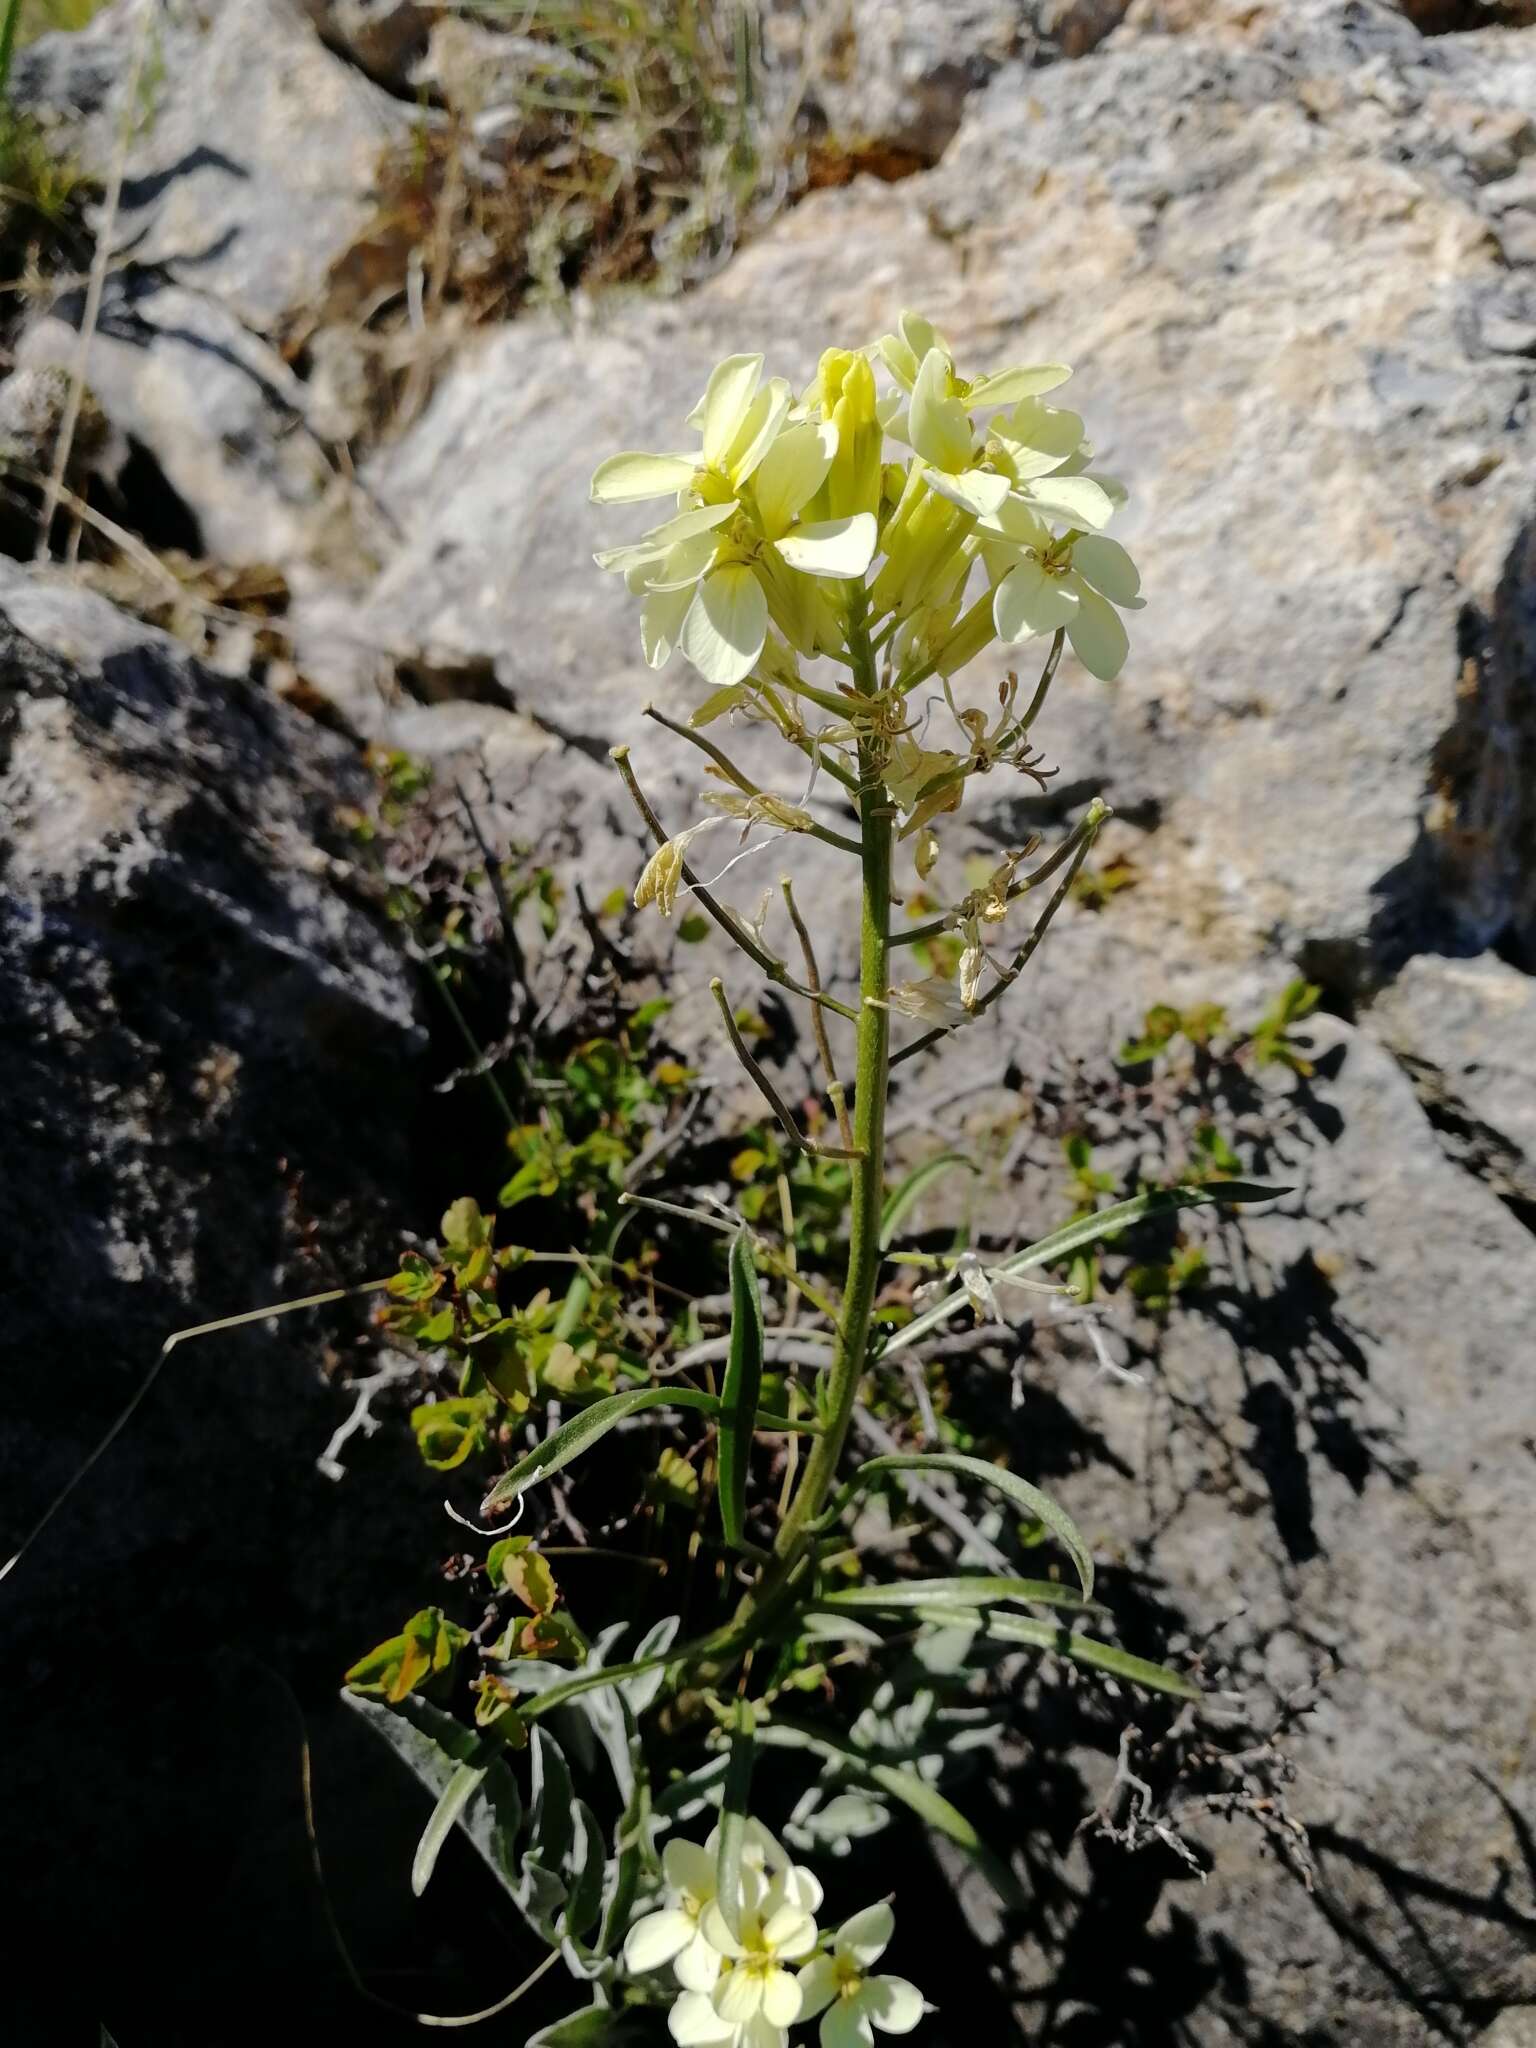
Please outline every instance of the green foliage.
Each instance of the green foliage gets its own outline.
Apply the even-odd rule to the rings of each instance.
[[[439,1608],[428,1607],[410,1618],[398,1635],[381,1644],[349,1669],[344,1679],[352,1691],[398,1704],[415,1693],[430,1698],[446,1692],[459,1654],[469,1641],[468,1632],[445,1617]]]
[[[1204,1050],[1225,1026],[1226,1014],[1222,1006],[1212,1003],[1202,1003],[1182,1011],[1169,1004],[1154,1005],[1145,1015],[1141,1035],[1125,1042],[1116,1056],[1119,1064],[1129,1066],[1145,1065],[1167,1049],[1181,1037],[1193,1048]]]
[[[675,1143],[694,1076],[658,1039],[667,1011],[614,974],[600,1026],[514,1034],[516,1058],[481,1059],[505,1101],[512,1170],[493,1203],[462,1195],[441,1216],[436,1242],[405,1250],[379,1316],[393,1340],[415,1346],[434,1391],[410,1413],[421,1455],[437,1470],[474,1469],[481,1515],[527,1518],[490,1543],[482,1571],[458,1561],[481,1607],[474,1669],[454,1669],[469,1636],[431,1609],[348,1674],[354,1699],[431,1790],[411,1882],[425,1887],[452,1832],[468,1835],[533,1929],[591,1983],[595,2002],[534,2040],[604,2041],[627,2014],[655,2018],[649,1989],[626,1978],[620,1956],[626,1929],[660,1884],[659,1846],[670,1827],[716,1821],[716,1892],[727,1924],[742,1909],[752,1816],[788,1756],[813,1769],[786,1838],[832,1851],[902,1820],[948,1838],[1007,1901],[1019,1898],[1009,1861],[972,1820],[963,1762],[1004,1717],[1003,1693],[976,1680],[1033,1653],[1038,1687],[1062,1684],[1062,1669],[1185,1703],[1199,1700],[1197,1678],[1113,1641],[1088,1535],[1051,1494],[1008,1466],[976,1414],[951,1413],[942,1364],[916,1348],[1010,1276],[1065,1268],[1082,1296],[1103,1285],[1101,1248],[1143,1225],[1149,1237],[1109,1280],[1157,1316],[1202,1283],[1207,1252],[1182,1235],[1186,1211],[1268,1199],[1280,1190],[1246,1181],[1213,1094],[1202,1105],[1173,1186],[1144,1186],[1137,1166],[1111,1171],[1097,1113],[1064,1137],[1070,1216],[1042,1239],[992,1259],[901,1248],[927,1196],[977,1166],[964,1150],[939,1150],[871,1201],[851,1161],[789,1146],[777,1121],[667,1157],[668,1179],[644,1172]],[[425,888],[419,878],[393,900],[460,1010],[473,1010],[487,940],[465,891]],[[540,937],[569,942],[564,895],[541,871],[511,860],[493,870],[484,847],[470,883],[518,906],[501,937],[525,973]],[[933,1491],[1000,1508],[1008,1564],[982,1575],[929,1562]],[[1209,1004],[1149,1014],[1145,1039],[1159,1061],[1181,1048],[1204,1076],[1228,1057],[1223,1013]],[[861,1397],[901,1446],[856,1465],[826,1453]],[[850,1373],[843,1360],[850,1286],[835,1271],[855,1255],[872,1266],[865,1352]],[[899,1284],[879,1299],[881,1265],[899,1260],[938,1273],[939,1300],[917,1312]],[[883,1513],[902,1520],[905,1571],[866,1542]],[[403,762],[392,762],[383,806],[433,800]],[[796,1487],[821,1470],[826,1480],[797,1538],[786,1539]],[[1304,1010],[1293,997],[1245,1045],[1279,1046]],[[812,1143],[834,1127],[811,1111]],[[743,1008],[743,1033],[768,1028]]]
[[[1071,895],[1085,910],[1100,911],[1116,896],[1137,886],[1139,874],[1135,864],[1123,855],[1107,862],[1101,867],[1083,865],[1072,884]]]
[[[738,1550],[744,1547],[748,1466],[753,1425],[762,1394],[765,1330],[750,1234],[743,1226],[732,1239],[729,1262],[732,1309],[730,1349],[721,1406],[718,1449],[720,1513],[726,1544]]]
[[[1180,1296],[1194,1291],[1204,1284],[1207,1276],[1207,1255],[1201,1246],[1181,1245],[1166,1259],[1134,1264],[1126,1271],[1126,1285],[1142,1306],[1154,1314],[1165,1315]]]
[[[587,1039],[555,1067],[539,1062],[531,1070],[532,1087],[540,1102],[539,1116],[510,1130],[507,1145],[518,1165],[496,1197],[506,1211],[532,1198],[587,1205],[589,1213],[610,1207],[646,1133],[662,1115],[686,1096],[694,1076],[677,1061],[650,1057],[651,1030],[661,1009],[654,1005],[630,1018],[613,1037]]]
[[[1284,1066],[1301,1077],[1309,1077],[1314,1071],[1311,1061],[1299,1051],[1291,1036],[1291,1028],[1313,1013],[1321,997],[1322,989],[1298,977],[1290,982],[1254,1027],[1249,1037],[1249,1047],[1254,1064],[1260,1068],[1276,1064]]]
[[[450,1470],[464,1463],[472,1453],[485,1447],[488,1427],[497,1407],[493,1397],[485,1394],[422,1404],[411,1410],[410,1422],[423,1461],[435,1470]]]

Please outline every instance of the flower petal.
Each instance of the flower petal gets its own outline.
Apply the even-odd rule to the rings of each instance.
[[[698,467],[693,457],[624,451],[611,457],[599,465],[591,480],[590,495],[594,503],[628,503],[669,495],[687,487]]]
[[[668,2016],[668,2030],[679,2048],[733,2048],[736,2030],[717,2015],[709,1998],[702,1994],[686,1992],[673,2003]]]
[[[1129,606],[1139,603],[1140,577],[1131,557],[1119,543],[1101,536],[1087,534],[1073,545],[1072,565],[1092,587],[1115,604]]]
[[[690,1894],[694,1900],[703,1903],[712,1898],[715,1892],[715,1860],[705,1846],[682,1837],[674,1837],[665,1844],[661,1859],[664,1881],[673,1892]]]
[[[1084,424],[1080,416],[1068,410],[1044,405],[1034,398],[1021,402],[1006,421],[996,422],[995,432],[1009,453],[1020,481],[1055,472],[1076,454],[1083,440]]]
[[[973,382],[969,392],[969,402],[974,407],[1008,404],[1057,388],[1072,376],[1071,368],[1060,363],[1031,366],[1019,366],[991,373]]]
[[[816,1921],[796,1901],[786,1898],[774,1906],[763,1922],[762,1937],[767,1949],[796,1962],[802,1959],[814,1948],[817,1938]]]
[[[710,1993],[717,1982],[723,1965],[723,1958],[700,1927],[694,1932],[689,1944],[674,1958],[673,1969],[679,1983],[685,1990],[696,1993]]]
[[[1017,495],[1011,495],[1005,499],[994,514],[987,515],[980,524],[983,536],[995,534],[1017,546],[1043,551],[1050,546],[1053,537],[1050,528],[1031,505]]]
[[[723,471],[725,458],[741,428],[760,382],[764,359],[759,353],[730,356],[714,368],[697,411],[703,446],[702,455],[705,466]]]
[[[801,1991],[795,1975],[783,1968],[768,1972],[763,1984],[762,2012],[765,2019],[773,2026],[788,2027],[800,2017],[802,2000]]]
[[[965,405],[950,393],[951,366],[948,357],[934,347],[924,356],[913,387],[908,423],[910,442],[917,453],[933,468],[954,474],[972,465],[975,435]]]
[[[1006,477],[975,468],[951,474],[930,466],[925,473],[925,481],[930,489],[966,511],[980,517],[996,513],[1009,495],[1010,483]]]
[[[1048,577],[1037,560],[1026,558],[1006,576],[994,595],[994,619],[1000,640],[1014,642],[1070,624],[1081,605],[1077,590],[1070,587],[1066,579]]]
[[[892,2034],[908,2034],[917,2026],[926,2009],[926,2002],[915,1986],[905,1979],[893,1976],[881,1976],[867,1980],[860,1995],[860,2001],[872,2024],[881,2031]]]
[[[762,652],[767,633],[768,609],[764,592],[748,565],[736,563],[715,570],[700,584],[680,631],[679,645],[705,680],[719,687],[744,681]]]
[[[647,665],[653,669],[661,669],[669,659],[694,599],[694,586],[690,584],[673,590],[656,590],[647,593],[642,604],[640,621],[643,654]]]
[[[759,390],[748,409],[724,459],[725,472],[738,489],[753,475],[778,436],[792,404],[793,394],[787,380],[775,377]]]
[[[777,1873],[790,1869],[789,1854],[764,1823],[754,1817],[748,1817],[743,1852],[744,1861],[748,1868]]]
[[[815,1873],[806,1866],[794,1865],[786,1868],[783,1874],[783,1884],[786,1897],[813,1916],[821,1905],[824,1895],[823,1888]]]
[[[829,423],[819,425],[808,422],[781,432],[756,469],[753,490],[764,535],[776,541],[823,483],[837,450],[837,428]]]
[[[800,2018],[808,2020],[823,2011],[838,1995],[839,1981],[836,1967],[831,1957],[823,1955],[815,1958],[800,1970],[798,1979],[801,1993]]]
[[[1043,511],[1088,527],[1097,528],[1106,524],[1115,510],[1114,501],[1099,483],[1088,477],[1049,476],[1030,482],[1026,487],[1029,500]]]
[[[862,1996],[857,1994],[852,1999],[838,1999],[822,2017],[820,2028],[821,2048],[871,2048],[873,2038],[870,2022],[863,2008]]]
[[[1129,643],[1125,627],[1114,607],[1085,583],[1080,583],[1081,601],[1074,617],[1068,622],[1067,631],[1074,651],[1084,667],[1101,680],[1110,681],[1118,675],[1128,655]]]
[[[862,576],[868,568],[876,549],[878,534],[875,516],[867,512],[840,519],[812,523],[784,536],[776,544],[779,555],[792,568],[817,576],[843,578]]]
[[[659,1969],[671,1962],[695,1938],[695,1925],[688,1915],[674,1908],[668,1908],[642,1917],[630,1929],[624,1945],[624,1966],[631,1971],[641,1973]]]
[[[705,1911],[701,1921],[701,1932],[708,1945],[721,1955],[729,1959],[740,1959],[745,1952],[740,1942],[732,1935],[718,1904],[713,1902]]]
[[[616,570],[663,558],[679,543],[693,540],[725,522],[738,510],[736,501],[732,500],[721,504],[694,508],[646,533],[638,542],[601,551],[593,555],[598,567]]]
[[[836,1952],[852,1957],[863,1971],[867,1971],[882,1955],[894,1932],[894,1913],[888,1903],[880,1902],[851,1917],[840,1926],[835,1937]]]
[[[712,2001],[717,2016],[733,2025],[744,2025],[756,2017],[763,2008],[764,1978],[758,1971],[742,1967],[734,1967],[723,1975],[713,1990]]]

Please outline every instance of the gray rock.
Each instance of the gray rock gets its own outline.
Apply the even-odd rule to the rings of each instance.
[[[1536,2048],[1536,2004],[1507,2008],[1477,2040],[1477,2048]]]
[[[156,18],[144,89],[149,106],[134,124],[114,240],[132,262],[218,298],[244,325],[271,336],[324,303],[333,270],[378,213],[385,155],[408,134],[411,112],[327,48],[292,0],[251,0],[206,9],[179,0]],[[41,68],[36,90],[89,106],[90,116],[73,138],[84,168],[103,176],[120,143],[127,66],[122,59],[135,11],[120,4],[92,31],[114,52],[116,97],[97,103],[89,89],[90,66],[63,56]]]
[[[1400,1059],[1447,1147],[1507,1200],[1536,1212],[1536,981],[1491,955],[1464,960],[1425,954],[1414,958],[1368,1012],[1368,1025]]]
[[[204,675],[173,642],[79,589],[0,564],[0,642],[3,646],[4,975],[8,1080],[4,1108],[13,1205],[5,1231],[17,1301],[9,1334],[24,1355],[62,1347],[74,1361],[69,1402],[43,1381],[10,1389],[5,1437],[8,1534],[20,1535],[142,1375],[170,1329],[305,1289],[296,1215],[313,1204],[329,1253],[355,1268],[406,1170],[405,1131],[368,1113],[369,1073],[408,1077],[424,1046],[410,971],[365,903],[350,892],[334,807],[364,784],[351,749],[248,684]],[[300,1477],[302,1449],[334,1404],[318,1374],[312,1332],[290,1322],[254,1344],[255,1376],[220,1374],[183,1414],[174,1395],[7,1586],[11,1612],[39,1613],[76,1557],[108,1531],[124,1578],[148,1571],[170,1533],[195,1529],[234,1478],[225,1462],[250,1431],[270,1439],[246,1502],[255,1515],[281,1461]],[[23,1282],[42,1231],[70,1282],[68,1296]],[[186,1430],[205,1429],[203,1476],[175,1479]],[[247,1569],[252,1546],[231,1532],[233,1568]],[[333,1499],[316,1484],[310,1509]]]
[[[315,558],[327,549],[344,565],[352,559],[342,542],[360,500],[341,480],[320,437],[309,425],[309,394],[270,343],[241,323],[219,300],[135,268],[110,280],[90,347],[85,374],[94,409],[114,429],[95,465],[113,482],[119,479],[133,443],[149,453],[172,497],[175,515],[192,525],[183,545],[234,566]],[[17,352],[23,375],[73,374],[84,293],[75,289],[26,330]]]
[[[389,1271],[400,1217],[419,1209],[411,1126],[426,1040],[411,971],[349,879],[334,809],[366,781],[353,749],[243,681],[207,676],[172,642],[77,588],[0,563],[0,1129],[5,1398],[0,1434],[0,1559],[8,1558],[144,1380],[171,1331]],[[186,1971],[152,1995],[158,2039],[194,2039],[212,2023],[258,1869],[303,1868],[291,1683],[313,1709],[355,1654],[399,1619],[401,1586],[441,1544],[441,1490],[390,1454],[387,1485],[370,1474],[374,1453],[354,1441],[345,1485],[321,1476],[315,1461],[352,1403],[327,1378],[345,1363],[362,1325],[354,1303],[206,1338],[173,1352],[149,1400],[3,1582],[9,1652],[5,1792],[12,1849],[31,1875],[13,1905],[13,1936],[39,1964],[12,2007],[19,2039],[57,2040],[63,2016],[114,1978],[125,2033],[158,1915],[173,1914],[190,1941]],[[69,1989],[52,1967],[75,1909],[115,1928]],[[361,1769],[319,1720],[322,1802]],[[291,1958],[304,1954],[307,1905],[286,1909],[277,1895],[258,1917],[293,1911]],[[409,1919],[385,1893],[369,1909],[409,1943]],[[246,1745],[259,1725],[272,1773]],[[147,1885],[143,1843],[154,1839],[156,1879]]]
[[[883,0],[783,0],[768,16],[765,37],[779,72],[804,82],[805,103],[834,143],[852,152],[884,150],[935,162],[958,129],[969,97],[1013,57],[1039,62],[1084,55],[1104,39],[1125,15],[1128,0],[921,0],[896,7]]]
[[[115,260],[85,373],[89,392],[115,435],[102,472],[113,479],[129,439],[150,456],[194,530],[189,542],[229,564],[357,559],[359,498],[342,484],[327,441],[355,423],[335,397],[359,376],[356,344],[327,335],[327,384],[313,410],[283,344],[351,311],[356,294],[345,260],[380,212],[388,157],[408,133],[412,113],[325,45],[292,0],[251,0],[206,10],[179,0],[153,12],[140,113],[133,125],[112,239],[123,260]],[[122,3],[104,11],[84,34],[46,37],[26,53],[17,77],[17,102],[48,123],[89,174],[104,180],[120,149],[139,9]],[[73,366],[84,292],[74,283],[26,324],[15,353],[23,367]]]
[[[889,189],[865,183],[810,199],[683,305],[628,307],[564,333],[552,319],[523,321],[466,349],[422,421],[372,467],[371,480],[405,535],[365,599],[378,650],[493,661],[512,697],[552,722],[605,742],[629,734],[637,698],[687,703],[692,687],[680,667],[648,676],[624,592],[578,567],[620,521],[591,514],[582,487],[600,450],[670,443],[715,358],[757,344],[792,378],[808,377],[823,337],[870,338],[908,301],[929,308],[970,364],[1060,353],[1074,361],[1105,460],[1134,487],[1125,535],[1143,563],[1149,596],[1125,679],[1112,689],[1072,676],[1057,744],[1079,798],[1098,786],[1122,809],[1163,820],[1162,843],[1189,883],[1178,915],[1214,960],[1283,952],[1344,985],[1377,981],[1436,931],[1463,948],[1533,943],[1529,872],[1536,735],[1523,675],[1530,630],[1525,444],[1530,365],[1485,338],[1536,265],[1536,39],[1525,33],[1428,41],[1389,7],[1325,8],[1243,43],[1122,31],[1081,64],[998,73],[936,171]],[[992,830],[1009,838],[1040,807],[993,791]],[[315,644],[313,665],[345,695],[357,663]]]

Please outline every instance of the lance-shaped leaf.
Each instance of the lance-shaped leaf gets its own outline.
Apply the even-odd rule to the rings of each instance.
[[[1146,1219],[1216,1202],[1240,1204],[1274,1200],[1292,1191],[1287,1187],[1231,1181],[1205,1186],[1151,1191],[1070,1223],[996,1264],[996,1271],[1014,1275],[1056,1261],[1117,1234]],[[963,1308],[969,1298],[961,1288],[934,1305],[897,1332],[884,1347],[886,1356],[910,1346]]]
[[[883,1207],[879,1236],[880,1250],[887,1250],[894,1240],[907,1213],[936,1182],[949,1172],[958,1168],[974,1173],[979,1171],[974,1162],[962,1154],[953,1151],[940,1154],[914,1168],[889,1194]]]
[[[749,1232],[743,1227],[732,1241],[729,1257],[732,1322],[729,1353],[719,1419],[718,1492],[721,1521],[727,1545],[740,1550],[744,1541],[747,1478],[753,1427],[761,1388],[765,1339],[763,1315]]]
[[[1078,1592],[1052,1581],[975,1574],[863,1584],[823,1594],[819,1606],[833,1610],[890,1610],[927,1607],[962,1609],[1011,1602],[1083,1609],[1090,1604]]]
[[[1008,1865],[987,1845],[969,1819],[933,1785],[912,1770],[873,1759],[852,1745],[814,1729],[775,1718],[759,1730],[757,1739],[764,1744],[806,1750],[860,1774],[905,1806],[928,1826],[957,1844],[976,1865],[1006,1905],[1022,1904],[1020,1889]]]
[[[1165,1666],[1135,1656],[1116,1647],[1073,1633],[1062,1625],[1013,1614],[998,1614],[987,1617],[985,1631],[987,1640],[1042,1648],[1148,1689],[1187,1699],[1202,1698],[1202,1689],[1189,1678]]]
[[[755,1758],[755,1718],[751,1702],[741,1699],[736,1706],[722,1804],[716,1863],[716,1895],[725,1923],[733,1936],[740,1937],[743,1896],[743,1858],[747,1834],[752,1772]]]
[[[486,1769],[462,1762],[457,1767],[434,1807],[419,1842],[412,1865],[411,1886],[414,1896],[421,1897],[430,1879],[443,1844],[486,1778]]]
[[[627,1417],[656,1406],[692,1407],[714,1414],[720,1405],[715,1397],[688,1389],[638,1388],[607,1397],[581,1409],[497,1481],[482,1501],[481,1513],[494,1514],[512,1505],[529,1486],[572,1463]]]
[[[856,1494],[885,1472],[935,1471],[970,1480],[1002,1495],[1025,1515],[1044,1524],[1067,1549],[1078,1575],[1084,1600],[1092,1599],[1093,1563],[1085,1542],[1073,1521],[1050,1497],[1006,1468],[956,1453],[897,1453],[878,1457],[860,1465],[822,1521],[832,1522]]]
[[[633,1389],[595,1401],[584,1407],[494,1484],[480,1505],[482,1514],[495,1514],[511,1506],[528,1487],[568,1465],[628,1417],[654,1407],[694,1409],[711,1416],[718,1415],[721,1403],[716,1396],[686,1388],[653,1387]],[[819,1425],[792,1421],[782,1416],[759,1412],[752,1419],[754,1429],[803,1434],[818,1434]]]

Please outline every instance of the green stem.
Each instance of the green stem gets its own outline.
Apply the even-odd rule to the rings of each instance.
[[[862,836],[861,1002],[858,1027],[853,1135],[856,1155],[851,1167],[849,1258],[833,1357],[826,1384],[822,1434],[816,1438],[774,1542],[775,1561],[748,1597],[740,1622],[756,1607],[770,1603],[780,1581],[803,1554],[809,1526],[821,1514],[835,1484],[865,1364],[881,1258],[879,1238],[884,1196],[884,1143],[889,1067],[888,971],[893,815],[877,746],[866,739],[860,747],[860,812]],[[858,690],[869,697],[878,694],[875,659],[870,646],[865,594],[859,589],[852,600],[848,638]]]

